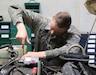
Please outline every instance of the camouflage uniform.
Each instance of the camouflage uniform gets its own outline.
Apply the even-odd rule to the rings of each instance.
[[[72,25],[70,27],[68,31],[63,33],[63,34],[56,36],[54,36],[50,35],[50,31],[49,33],[50,27],[50,20],[52,20],[48,17],[46,17],[40,14],[30,11],[23,9],[22,9],[18,6],[16,5],[12,5],[14,6],[10,6],[9,9],[9,13],[14,24],[15,25],[17,24],[15,23],[23,22],[29,26],[31,28],[35,35],[35,51],[41,51],[41,50],[45,51],[47,59],[48,58],[50,58],[55,57],[61,54],[65,53],[68,47],[73,44],[79,43],[81,35],[77,29]],[[71,52],[74,53],[78,52],[78,49],[72,49]]]

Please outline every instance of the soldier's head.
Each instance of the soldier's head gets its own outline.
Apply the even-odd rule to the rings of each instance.
[[[52,35],[56,35],[61,34],[65,32],[70,28],[71,22],[71,17],[69,13],[65,12],[60,12],[56,14],[57,15],[52,16],[52,19],[50,23],[50,32]]]

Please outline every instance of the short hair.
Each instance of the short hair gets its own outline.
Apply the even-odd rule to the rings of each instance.
[[[59,28],[70,27],[71,23],[71,17],[69,13],[65,12],[60,12],[55,15],[55,20]]]

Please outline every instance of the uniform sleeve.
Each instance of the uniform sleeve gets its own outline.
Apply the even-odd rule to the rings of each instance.
[[[50,58],[58,56],[61,54],[62,54],[66,53],[69,47],[74,44],[79,44],[80,38],[81,38],[81,34],[73,34],[71,38],[67,40],[67,44],[66,44],[63,46],[59,48],[56,48],[52,50],[49,50],[45,51],[47,59],[48,58]],[[79,47],[75,47],[71,49],[70,52],[71,53],[78,53],[80,49]]]
[[[13,23],[14,23],[15,26],[17,22],[23,22],[22,15],[23,14],[19,14],[23,11],[21,10],[20,10],[19,6],[13,5],[14,6],[10,6],[8,9],[9,14]]]
[[[26,9],[20,9],[22,8],[17,5],[11,5],[8,9],[9,14],[14,25],[16,25],[16,24],[21,22],[28,25],[28,26],[32,26],[29,24],[32,24],[32,16],[30,12],[31,11],[24,10]],[[30,15],[31,15],[31,16],[30,17]]]
[[[19,22],[21,22],[27,25],[36,33],[37,33],[39,27],[43,24],[44,24],[45,17],[42,15],[38,13],[36,13],[30,10],[23,9],[17,5],[11,5],[8,9],[9,14],[14,25],[15,25]]]

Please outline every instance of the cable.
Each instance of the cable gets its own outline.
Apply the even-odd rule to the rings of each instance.
[[[95,26],[96,18],[95,19],[91,28],[90,32],[88,33],[88,37],[85,44],[84,49],[86,50],[87,45],[89,38],[90,35],[92,31],[94,26]]]

